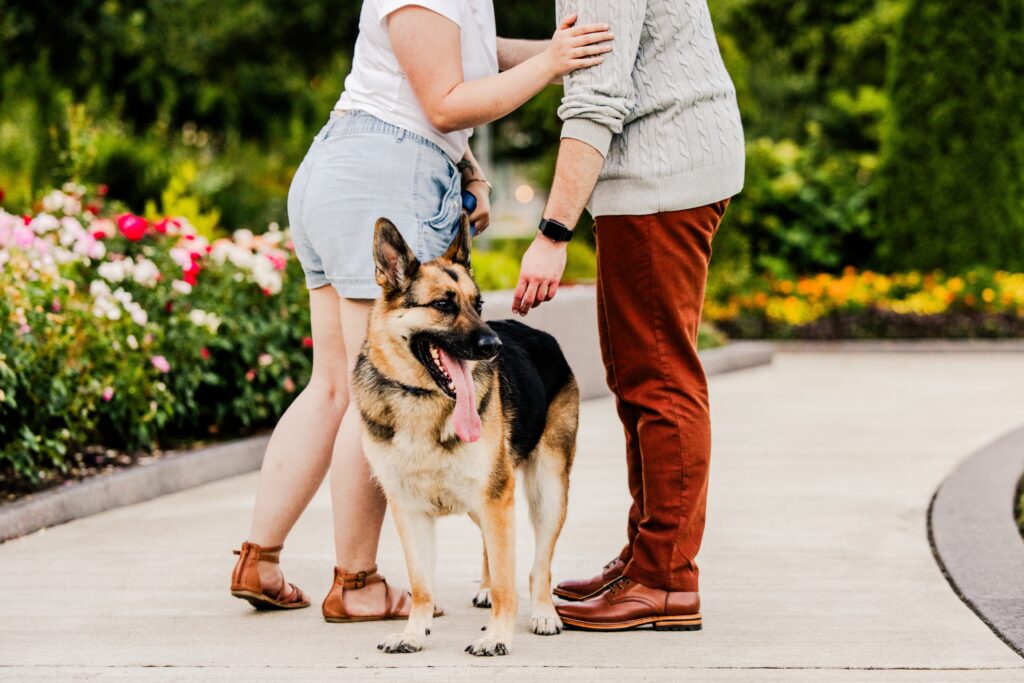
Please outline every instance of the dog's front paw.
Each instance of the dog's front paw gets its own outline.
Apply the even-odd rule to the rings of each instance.
[[[422,650],[423,646],[421,642],[417,637],[405,634],[400,632],[388,636],[378,645],[378,649],[386,653],[413,653]]]
[[[472,603],[475,607],[482,608],[487,608],[491,607],[491,588],[486,588],[480,590],[473,599]]]
[[[502,656],[510,653],[509,643],[490,636],[484,636],[465,648],[465,651],[475,656]]]
[[[531,631],[536,634],[541,635],[553,635],[562,633],[563,624],[561,620],[555,612],[550,614],[534,614],[531,618]]]

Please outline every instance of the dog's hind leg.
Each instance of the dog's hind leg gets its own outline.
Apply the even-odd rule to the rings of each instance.
[[[551,566],[554,549],[565,519],[568,496],[568,480],[575,449],[578,420],[578,390],[574,380],[555,397],[549,407],[546,427],[538,446],[524,467],[524,480],[535,538],[535,555],[530,577],[531,600],[532,604],[531,630],[538,635],[553,635],[561,632],[562,623],[555,610],[551,595]]]
[[[478,591],[472,600],[472,604],[476,607],[481,608],[489,608],[491,605],[491,600],[490,571],[489,571],[486,541],[482,533],[483,557],[480,584]],[[476,513],[470,512],[469,515],[471,520],[480,528],[480,521]]]
[[[432,623],[434,607],[435,567],[436,558],[435,519],[426,514],[404,510],[392,504],[391,509],[402,544],[408,571],[412,596],[412,608],[404,630],[386,637],[377,647],[387,653],[409,653],[421,650]]]

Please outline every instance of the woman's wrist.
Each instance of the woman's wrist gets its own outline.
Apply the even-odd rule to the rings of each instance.
[[[480,176],[466,177],[464,175],[462,184],[464,189],[468,189],[472,183],[478,183],[486,186],[488,197],[493,193],[493,187],[489,181]]]

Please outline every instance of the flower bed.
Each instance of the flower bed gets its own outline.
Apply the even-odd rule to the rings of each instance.
[[[311,358],[307,299],[301,273],[286,233],[273,224],[263,236],[240,230],[230,238],[208,239],[181,218],[151,219],[105,209],[101,192],[91,197],[83,187],[69,185],[46,196],[32,216],[12,215],[0,209],[0,387],[0,488],[43,484],[75,469],[89,469],[112,454],[146,451],[185,441],[238,434],[273,423],[308,377]]]
[[[939,272],[922,274],[917,272],[889,275],[847,269],[840,275],[823,274],[797,279],[759,279],[745,291],[720,301],[707,301],[704,316],[732,338],[855,339],[892,338],[1007,338],[1024,336],[1024,273],[973,271],[961,276],[949,276]]]

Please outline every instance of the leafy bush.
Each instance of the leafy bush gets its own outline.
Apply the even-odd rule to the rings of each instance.
[[[310,367],[308,307],[303,279],[286,234],[273,226],[261,237],[244,230],[211,242],[179,217],[151,220],[128,213],[116,215],[104,207],[102,197],[88,196],[83,188],[72,185],[46,195],[36,215],[17,216],[0,210],[0,379],[0,472],[11,471],[18,477],[34,481],[67,467],[68,453],[97,444],[126,451],[155,448],[216,433],[236,433],[274,422],[306,380]]]
[[[879,222],[887,227],[880,257],[886,268],[941,268],[957,271],[981,265],[1024,270],[1024,38],[1024,6],[1019,2],[965,3],[954,0],[911,0],[901,24],[889,74],[891,113],[887,121],[883,168],[880,178]]]
[[[878,160],[873,154],[840,152],[830,149],[817,125],[811,124],[808,131],[809,141],[804,147],[790,140],[774,141],[765,137],[747,144],[747,177],[744,191],[731,203],[716,241],[716,249],[720,243],[740,239],[746,243],[741,256],[750,259],[751,270],[784,277],[803,272],[837,271],[847,264],[863,264],[872,252],[872,214],[870,208],[870,182]]]
[[[732,338],[856,339],[861,338],[1003,338],[1024,336],[1024,274],[983,270],[971,271],[962,276],[949,276],[941,272],[886,275],[849,268],[840,275],[823,274],[795,279],[764,278],[752,281],[743,293],[707,302],[704,315]]]

